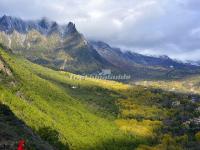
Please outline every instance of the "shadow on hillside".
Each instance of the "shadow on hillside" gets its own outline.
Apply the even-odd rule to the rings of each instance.
[[[17,141],[19,140],[17,135],[15,131],[14,133],[14,129],[11,128],[12,125],[13,127],[15,123],[16,125],[16,126],[23,123],[19,120],[17,118],[10,110],[8,107],[0,103],[0,149],[5,150],[9,149],[7,150],[13,149],[17,147]]]
[[[8,106],[5,105],[0,103],[0,150],[16,150],[18,145],[19,140],[23,139],[24,141],[25,139],[25,148],[29,150],[55,150],[53,149],[65,150],[69,149],[68,146],[61,143],[58,138],[58,133],[55,131],[48,128],[43,128],[39,130],[42,134],[42,136],[41,137],[34,133],[31,128],[30,128],[11,111]]]
[[[89,147],[86,149],[84,150],[133,150],[137,148],[140,144],[151,145],[151,143],[147,143],[146,139],[137,138],[129,137],[131,138],[126,137],[126,138],[113,139],[109,139],[92,146],[93,147]]]
[[[46,141],[48,141],[50,144],[55,145],[53,146],[57,148],[55,149],[64,150],[69,150],[69,145],[67,144],[63,144],[63,143],[59,141],[59,133],[55,130],[54,130],[49,127],[43,127],[45,128],[41,128],[37,131],[38,133],[41,137],[43,139]]]
[[[70,149],[68,144],[66,144],[62,143],[59,139],[59,133],[51,128],[52,127],[47,127],[41,128],[37,131],[38,135],[33,132],[32,129],[27,126],[24,122],[17,118],[13,112],[7,106],[0,103],[0,150],[14,150],[17,148],[18,142],[19,140],[24,139],[26,143],[25,147],[29,150],[55,150],[53,149],[60,150],[68,150]],[[140,143],[144,144],[146,143],[144,139],[136,138],[132,136],[129,137],[127,136],[123,138],[107,139],[109,140],[100,141],[96,144],[90,147],[81,147],[84,145],[80,145],[81,149],[84,150],[132,150],[136,148]]]
[[[124,98],[124,95],[121,94],[115,91],[114,91],[104,88],[97,86],[83,86],[79,85],[79,84],[75,86],[77,88],[73,89],[73,85],[70,84],[65,81],[58,80],[53,78],[52,77],[41,74],[37,74],[40,78],[44,79],[60,87],[64,88],[66,93],[73,98],[82,102],[88,106],[90,106],[88,110],[95,114],[100,116],[101,117],[109,117],[109,116],[113,117],[117,117],[119,110],[118,106],[116,104],[116,100],[120,98]],[[101,111],[101,115],[100,113]]]

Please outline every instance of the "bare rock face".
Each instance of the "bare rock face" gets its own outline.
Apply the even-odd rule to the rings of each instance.
[[[8,76],[12,76],[13,75],[11,71],[4,62],[2,58],[0,56],[0,72],[1,72],[7,75]]]

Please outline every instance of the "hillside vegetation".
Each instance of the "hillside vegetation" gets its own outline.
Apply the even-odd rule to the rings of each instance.
[[[165,90],[182,93],[187,93],[200,94],[200,76],[198,75],[193,75],[193,76],[182,78],[184,79],[174,80],[169,80],[147,81],[138,81],[134,83],[137,85],[142,85],[148,87],[160,88]]]
[[[190,103],[188,95],[180,94],[176,94],[159,90],[137,86],[131,86],[112,81],[99,80],[86,78],[66,72],[56,71],[34,64],[23,58],[4,51],[3,48],[0,48],[1,61],[4,67],[13,74],[8,76],[4,69],[0,69],[0,102],[2,106],[8,107],[12,112],[14,117],[32,131],[29,132],[24,129],[24,133],[19,135],[17,131],[22,131],[23,129],[11,123],[9,127],[10,134],[3,133],[9,135],[13,133],[17,134],[16,141],[22,138],[27,139],[27,146],[31,149],[50,149],[44,147],[44,143],[47,142],[51,145],[53,149],[66,150],[66,149],[79,150],[101,150],[106,149],[111,150],[156,149],[163,150],[168,149],[173,150],[190,148],[191,149],[198,149],[198,142],[199,128],[195,123],[191,125],[183,125],[186,121],[199,115],[199,111],[194,113],[190,110],[198,109],[199,104]],[[36,136],[35,140],[30,140],[33,138],[26,136],[33,132]],[[176,101],[180,101],[180,105],[176,106],[171,105]],[[6,126],[6,121],[4,121],[2,126]],[[5,116],[5,112],[0,115]],[[34,146],[39,144],[40,147]]]

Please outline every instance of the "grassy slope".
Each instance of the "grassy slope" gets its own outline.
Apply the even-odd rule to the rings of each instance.
[[[114,100],[114,97],[119,96],[114,92],[110,92],[104,88],[116,91],[128,88],[128,86],[113,82],[92,80],[73,80],[69,78],[69,73],[58,72],[30,63],[30,62],[16,56],[10,56],[2,50],[0,49],[1,55],[11,68],[17,81],[12,86],[6,83],[8,82],[13,83],[12,79],[10,79],[5,83],[0,84],[0,101],[9,107],[18,118],[22,120],[37,133],[48,140],[52,144],[60,148],[66,149],[68,146],[72,149],[99,149],[113,147],[111,148],[121,149],[120,146],[130,150],[137,144],[137,140],[134,136],[126,135],[118,129],[111,117],[102,117],[104,113],[99,112],[96,106],[92,105],[88,108],[86,105],[89,101],[80,102],[80,95],[73,93],[78,96],[70,95],[71,85],[79,85],[78,91],[83,92],[88,90],[95,91],[99,89],[101,94],[105,97],[108,96],[108,108],[109,106],[109,99]],[[59,133],[59,142],[55,143],[51,138],[49,139],[42,133],[48,129],[53,130]],[[102,107],[101,109],[109,112],[110,110]],[[65,146],[59,144],[61,141]],[[112,94],[115,96],[110,96],[107,94]],[[82,95],[83,100],[85,95]],[[110,109],[116,109],[115,107]]]
[[[75,149],[88,150],[93,149],[125,150],[134,149],[141,144],[153,146],[159,144],[157,149],[162,150],[169,149],[168,146],[173,146],[175,150],[183,146],[188,146],[180,142],[179,136],[177,142],[170,135],[162,136],[166,133],[172,132],[175,137],[180,130],[178,127],[182,128],[183,121],[180,120],[183,114],[191,118],[191,109],[197,109],[196,105],[188,103],[187,95],[177,95],[173,93],[165,92],[164,93],[160,90],[151,89],[138,86],[131,87],[127,85],[115,82],[91,79],[85,79],[71,73],[54,71],[32,63],[20,57],[7,53],[0,49],[0,54],[10,67],[14,75],[6,78],[0,73],[0,87],[0,102],[8,106],[17,118],[21,120],[36,133],[41,136],[43,140],[47,141],[52,145],[58,149]],[[194,141],[193,136],[196,130],[188,134],[188,130],[183,130],[181,134],[187,134],[193,138],[189,141]],[[172,108],[171,106],[172,101],[181,101],[180,106]],[[168,120],[174,124],[162,126]],[[140,148],[142,150],[151,148]],[[178,114],[178,117],[173,117]],[[76,87],[74,90],[72,86]],[[183,109],[185,107],[188,109]]]

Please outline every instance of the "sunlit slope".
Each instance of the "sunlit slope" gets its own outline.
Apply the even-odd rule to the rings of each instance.
[[[22,120],[37,133],[43,138],[59,149],[103,149],[111,147],[115,149],[120,149],[120,146],[126,149],[133,149],[137,143],[135,137],[130,135],[125,135],[125,132],[120,131],[112,119],[116,115],[111,113],[118,108],[110,107],[114,103],[114,99],[122,96],[114,92],[120,90],[125,90],[129,86],[114,82],[100,81],[92,79],[79,80],[75,79],[71,79],[71,73],[58,72],[33,64],[23,58],[5,53],[1,48],[0,54],[11,69],[13,76],[7,76],[5,80],[1,80],[0,89],[0,101],[9,107],[18,118]],[[90,101],[81,101],[80,94],[76,99],[76,95],[68,93],[73,91],[71,86],[79,87],[73,90],[81,90],[79,92],[99,90],[105,92],[104,96],[110,94],[107,100],[112,102],[107,102],[104,98],[105,108],[104,107],[97,109],[99,107],[93,105],[89,106],[85,105]],[[98,110],[111,112],[106,115]],[[113,92],[109,92],[109,90],[115,90]],[[59,137],[54,137],[54,135]]]
[[[112,81],[99,80],[86,78],[66,72],[52,70],[32,63],[21,57],[0,49],[0,106],[4,106],[10,110],[18,121],[19,118],[31,132],[24,131],[17,136],[26,139],[28,147],[37,150],[50,149],[44,147],[53,147],[53,149],[64,150],[68,149],[77,150],[131,150],[136,149],[145,150],[149,149],[152,150],[157,149],[162,150],[193,149],[198,148],[199,144],[195,138],[199,131],[198,124],[193,124],[200,112],[192,110],[198,110],[199,104],[191,102],[191,96],[185,94],[163,91],[159,89],[149,88],[141,86],[131,86]],[[24,129],[12,124],[7,129],[8,133],[17,133],[13,131],[20,131]],[[26,138],[32,131],[41,137],[41,142],[38,137],[32,142],[33,137]],[[0,128],[8,123],[4,121],[0,123]],[[43,148],[39,148],[32,146],[39,143]],[[191,126],[185,126],[187,122],[191,122]],[[2,113],[0,110],[0,120]],[[2,118],[7,118],[4,114]]]
[[[187,77],[183,79],[177,80],[169,80],[151,81],[142,81],[136,82],[136,84],[146,86],[157,88],[159,88],[170,91],[184,93],[191,93],[200,94],[200,76],[198,75],[195,76]]]

